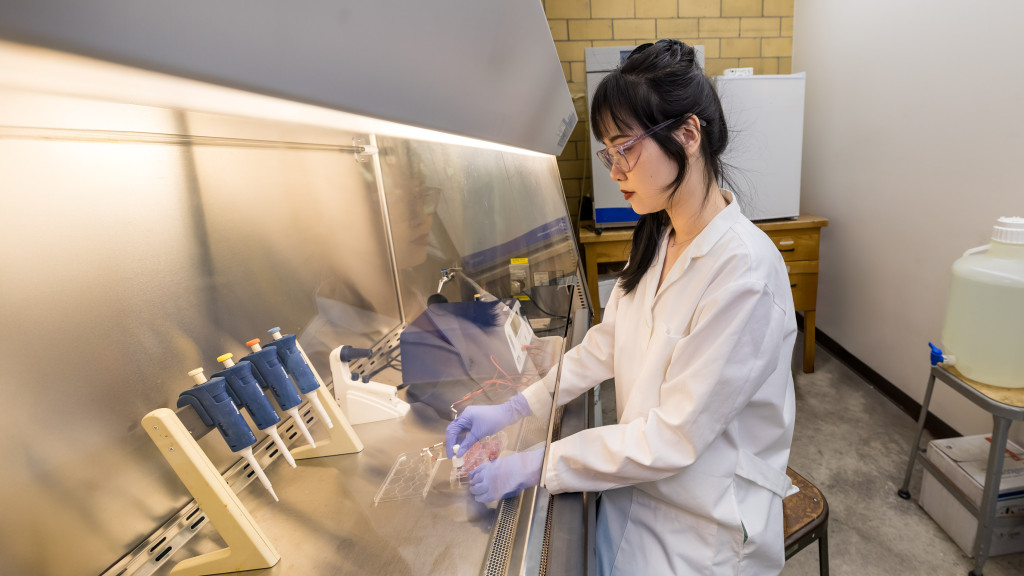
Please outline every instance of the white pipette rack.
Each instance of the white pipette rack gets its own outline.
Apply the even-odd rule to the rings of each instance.
[[[251,515],[172,409],[160,408],[143,417],[142,424],[152,440],[193,497],[207,519],[216,527],[228,547],[181,561],[171,571],[171,576],[200,576],[273,567],[280,561],[280,555],[255,522]],[[363,450],[363,445],[306,355],[299,349],[320,385],[316,392],[318,398],[335,425],[331,427],[322,426],[328,438],[318,442],[316,448],[306,445],[290,451],[295,459],[302,459],[355,453]],[[301,412],[310,424],[314,420],[308,409]],[[134,564],[134,558],[125,558],[128,564]]]
[[[279,562],[280,556],[233,491],[173,411],[164,407],[148,413],[142,420],[142,424],[151,438],[229,547],[179,562],[171,572],[172,576],[197,576],[272,567]]]

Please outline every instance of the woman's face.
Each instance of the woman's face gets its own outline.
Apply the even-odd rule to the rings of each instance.
[[[619,184],[620,191],[635,212],[642,215],[657,212],[668,207],[671,190],[666,189],[674,180],[680,167],[649,137],[643,137],[621,150],[632,169],[615,162],[610,170],[610,177]],[[605,146],[611,147],[624,144],[635,138],[640,132],[634,133],[613,127],[604,141]]]

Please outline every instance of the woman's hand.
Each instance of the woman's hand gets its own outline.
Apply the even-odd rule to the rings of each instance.
[[[527,487],[534,486],[539,483],[544,451],[542,449],[518,453],[489,462],[483,464],[469,473],[469,490],[478,502],[485,503],[513,496]]]
[[[461,457],[479,440],[496,433],[531,413],[528,402],[521,392],[504,403],[496,405],[469,406],[452,422],[448,426],[446,430],[446,448],[448,458],[455,456]],[[458,454],[454,454],[454,445],[459,445]]]

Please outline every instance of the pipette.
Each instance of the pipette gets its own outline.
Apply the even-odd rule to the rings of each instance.
[[[205,425],[217,428],[232,451],[244,457],[263,485],[275,501],[279,500],[269,480],[255,458],[251,448],[257,441],[255,436],[229,396],[225,379],[221,377],[216,377],[208,381],[204,375],[201,367],[187,373],[197,382],[192,388],[181,393],[176,404],[180,408],[191,404]]]
[[[294,335],[281,336],[280,328],[276,327],[267,331],[275,339],[267,345],[276,348],[281,362],[294,381],[300,392],[306,396],[329,428],[333,428],[333,423],[316,394],[316,390],[320,385],[315,374],[307,363],[302,353],[299,349]]]
[[[272,439],[278,450],[291,467],[296,468],[295,461],[281,437],[276,426],[281,420],[253,374],[253,368],[250,362],[243,360],[236,364],[233,360],[233,354],[227,353],[217,358],[217,362],[222,362],[226,369],[213,375],[214,378],[223,377],[227,384],[227,391],[237,406],[245,406],[257,428],[266,432]]]
[[[268,389],[282,411],[291,416],[294,422],[310,446],[315,448],[316,444],[298,411],[298,405],[302,403],[302,399],[297,392],[280,361],[277,351],[273,348],[261,349],[260,340],[257,338],[245,343],[253,351],[243,359],[251,363],[254,368],[253,373],[262,388]]]

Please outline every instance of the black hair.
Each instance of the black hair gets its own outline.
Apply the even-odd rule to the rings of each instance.
[[[615,129],[628,133],[642,133],[670,119],[674,121],[649,136],[678,166],[676,177],[667,187],[671,200],[686,176],[688,165],[685,149],[673,134],[693,115],[701,121],[701,155],[704,161],[704,178],[705,191],[702,207],[707,203],[712,183],[728,180],[724,173],[721,158],[728,141],[728,132],[721,104],[714,87],[699,65],[694,47],[675,40],[660,40],[656,43],[641,45],[634,49],[621,65],[606,76],[599,84],[592,99],[590,121],[595,138],[600,141]],[[620,281],[626,294],[632,292],[653,262],[662,233],[670,221],[666,210],[642,215],[636,224],[629,261],[620,274]]]

